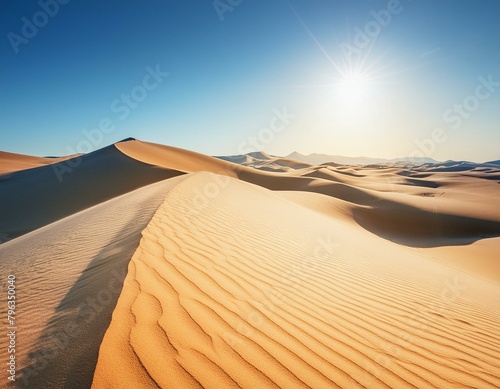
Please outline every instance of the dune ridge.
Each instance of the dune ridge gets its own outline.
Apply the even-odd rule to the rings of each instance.
[[[16,387],[29,389],[80,388],[90,387],[100,344],[108,325],[125,276],[128,263],[138,245],[141,233],[168,192],[182,177],[176,177],[135,190],[79,212],[0,245],[0,279],[5,280],[8,274],[15,274],[18,290],[16,315],[18,319],[18,347],[16,351],[17,371]],[[8,358],[7,347],[1,347],[0,356],[4,362]],[[0,316],[7,317],[6,304],[0,304]],[[6,379],[1,381],[0,387],[7,387]]]
[[[208,173],[198,173],[187,178],[170,190],[143,233],[141,241],[130,263],[122,292],[101,345],[92,388],[287,387],[470,387],[493,388],[500,386],[500,315],[498,287],[467,273],[446,266],[410,249],[379,238],[352,222],[319,213],[260,187]],[[220,190],[202,200],[203,208],[196,207],[192,197],[196,189],[211,187],[218,182]]]
[[[165,169],[148,165],[125,155],[118,150],[114,144],[91,153],[73,159],[31,169],[20,171],[0,177],[0,242],[7,241],[44,226],[80,211],[149,184],[180,175],[184,173],[171,169]]]

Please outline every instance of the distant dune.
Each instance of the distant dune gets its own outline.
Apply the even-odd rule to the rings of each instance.
[[[48,165],[66,160],[77,156],[71,156],[50,158],[46,157],[37,157],[18,154],[11,153],[0,151],[0,174],[12,173],[18,171],[35,168],[36,167]]]
[[[411,157],[390,159],[363,157],[349,157],[334,155],[312,153],[314,154],[304,155],[298,152],[294,152],[285,157],[287,158],[311,164],[322,164],[331,162],[333,163],[349,165],[364,165],[386,163],[404,162],[421,163],[437,163],[434,159],[427,157]]]
[[[17,361],[19,388],[148,388],[387,387],[500,388],[500,206],[500,169],[494,162],[483,164],[450,161],[437,163],[376,162],[366,165],[307,162],[260,153],[216,158],[168,146],[128,139],[92,153],[57,160],[1,153],[0,184],[0,277],[17,274],[19,297],[18,317],[23,326]],[[0,358],[7,360],[6,347],[1,347]],[[0,316],[8,315],[3,303]]]

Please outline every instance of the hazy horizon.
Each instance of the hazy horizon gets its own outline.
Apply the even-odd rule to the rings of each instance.
[[[498,47],[500,2],[493,1],[470,2],[352,1],[303,1],[205,2],[161,1],[109,3],[47,0],[36,3],[2,2],[1,101],[2,151],[33,155],[64,155],[95,150],[130,136],[212,155],[231,155],[261,150],[270,154],[286,156],[295,151],[305,155],[313,153],[368,158],[428,157],[437,160],[491,161],[499,159],[500,129],[500,51]]]
[[[265,153],[272,157],[281,157],[285,158],[290,156],[295,153],[300,154],[305,157],[318,156],[327,156],[351,159],[379,159],[390,160],[412,158],[408,156],[402,156],[390,158],[379,157],[377,156],[355,155],[330,154],[322,153],[309,153],[305,154],[295,150],[284,154],[275,154],[271,152],[267,152],[264,150],[254,150],[244,154],[259,153]],[[444,162],[451,161],[460,162],[485,163],[497,161],[499,159],[483,160],[437,160],[431,157],[424,156],[422,157],[414,157],[414,160],[425,159],[434,160],[437,162]],[[53,154],[24,154],[25,155],[49,158],[56,158],[66,156],[70,154],[63,154],[59,155]],[[133,137],[128,137],[109,144],[103,144],[101,147],[91,150],[94,151],[116,144]],[[215,158],[236,156],[242,154],[209,154]],[[0,152],[6,152],[24,155],[21,153],[17,153],[7,150],[0,150]],[[145,142],[156,143],[149,140],[133,138]],[[195,151],[194,149],[189,151]]]

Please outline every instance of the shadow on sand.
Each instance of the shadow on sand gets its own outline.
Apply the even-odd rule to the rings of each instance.
[[[90,388],[92,382],[100,345],[111,320],[111,317],[121,291],[129,262],[140,241],[142,231],[154,214],[155,208],[146,219],[143,210],[139,210],[129,222],[109,242],[92,260],[58,306],[55,313],[37,341],[35,349],[30,350],[29,356],[31,363],[19,372],[20,376],[17,387],[25,389],[40,388],[64,388],[68,389],[83,388]],[[139,216],[143,223],[137,223]],[[71,358],[66,357],[71,353]]]

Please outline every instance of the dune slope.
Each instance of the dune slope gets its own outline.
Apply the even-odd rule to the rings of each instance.
[[[80,388],[90,387],[97,358],[98,350],[120,292],[129,261],[137,247],[143,230],[170,188],[185,177],[181,176],[144,187],[62,219],[0,246],[0,278],[5,281],[10,273],[15,275],[17,288],[18,345],[16,352],[17,370],[16,387],[29,389]],[[7,346],[0,348],[0,358],[4,361],[8,359]],[[0,304],[0,316],[7,318],[6,304]],[[7,380],[2,380],[0,387],[7,384]]]
[[[0,242],[9,240],[82,210],[146,185],[168,178],[182,174],[178,171],[151,166],[128,157],[112,145],[71,160],[27,170],[20,171],[9,175],[0,176]]]
[[[122,292],[101,345],[92,388],[184,388],[357,387],[457,387],[496,388],[500,386],[500,292],[497,286],[429,259],[413,250],[379,238],[346,219],[344,210],[338,209],[343,216],[336,219],[334,207],[327,216],[251,184],[208,173],[198,173],[187,178],[171,190],[148,225],[129,265]]]

